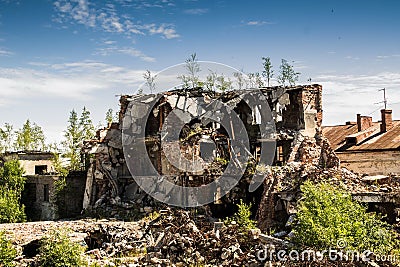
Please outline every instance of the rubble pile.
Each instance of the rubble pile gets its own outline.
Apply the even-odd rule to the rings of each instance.
[[[1,228],[17,247],[22,255],[17,258],[17,266],[34,266],[39,252],[38,247],[40,243],[40,239],[54,229],[70,229],[70,236],[73,241],[79,243],[86,248],[85,255],[90,264],[96,263],[100,266],[187,266],[201,264],[215,266],[260,266],[256,253],[262,248],[261,243],[269,243],[278,241],[278,245],[284,241],[265,236],[262,240],[260,232],[257,228],[250,231],[244,230],[235,222],[225,225],[221,222],[212,222],[200,215],[195,216],[184,210],[161,210],[159,216],[151,220],[147,218],[137,222],[127,222],[103,220],[87,220],[56,222],[41,222],[17,224],[2,224]],[[126,264],[116,265],[117,260]],[[31,253],[26,253],[28,247]]]
[[[213,224],[201,218],[197,218],[198,222],[191,219],[188,211],[176,210],[170,214],[163,216],[149,224],[146,232],[151,238],[151,242],[147,248],[147,254],[138,261],[145,266],[155,264],[164,264],[169,265],[173,263],[177,266],[187,266],[205,263],[215,266],[257,266],[256,252],[260,242],[258,239],[258,231],[248,232],[240,229],[239,225],[234,222],[228,225],[217,222]]]
[[[265,171],[264,190],[257,213],[258,227],[264,231],[278,224],[283,226],[287,219],[296,213],[297,202],[301,197],[300,187],[307,179],[316,183],[322,182],[326,182],[350,192],[353,196],[371,194],[384,194],[396,197],[400,194],[400,177],[396,175],[385,176],[381,175],[375,176],[364,176],[340,167],[340,162],[334,151],[330,147],[328,140],[323,138],[318,141],[308,138],[304,138],[299,144],[298,148],[293,152],[296,156],[292,156],[295,160],[283,166],[268,166]],[[282,211],[285,216],[281,217]]]

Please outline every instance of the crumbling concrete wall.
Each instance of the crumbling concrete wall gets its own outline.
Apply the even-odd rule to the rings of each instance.
[[[57,207],[55,203],[55,183],[59,178],[59,176],[47,175],[34,175],[30,176],[26,176],[26,182],[23,194],[22,195],[22,203],[25,205],[26,209],[25,209],[28,219],[33,221],[44,220],[53,220],[57,218]]]

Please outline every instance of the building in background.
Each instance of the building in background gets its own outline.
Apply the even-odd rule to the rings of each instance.
[[[338,156],[341,162],[341,166],[358,173],[373,175],[378,174],[382,174],[386,175],[391,173],[400,174],[400,121],[392,120],[392,110],[381,109],[381,120],[377,122],[373,122],[371,116],[363,116],[357,114],[357,122],[348,122],[344,125],[330,126],[325,126],[322,131],[324,136],[329,140],[332,147]]]

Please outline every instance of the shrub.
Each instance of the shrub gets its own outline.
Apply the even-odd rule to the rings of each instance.
[[[4,267],[8,267],[15,266],[14,262],[13,261],[17,254],[17,251],[11,243],[5,236],[4,232],[0,232],[0,266]]]
[[[74,267],[83,265],[83,261],[82,254],[84,251],[83,247],[71,241],[68,236],[68,232],[64,230],[59,231],[53,230],[49,236],[43,238],[41,242],[40,250],[39,259],[40,266],[53,267]]]
[[[16,192],[3,187],[4,186],[0,186],[0,223],[9,223],[22,222],[26,220],[26,217],[24,211],[24,206],[19,204],[19,197]]]
[[[26,217],[24,211],[24,206],[20,204],[20,200],[21,194],[24,188],[25,178],[22,176],[24,172],[19,163],[18,160],[12,160],[4,163],[5,165],[0,168],[0,223],[10,223],[26,221],[25,220]]]
[[[367,213],[366,207],[352,200],[352,198],[350,194],[326,183],[322,183],[315,185],[308,181],[301,186],[303,197],[299,204],[299,211],[297,215],[297,222],[294,228],[294,241],[299,244],[320,249],[337,248],[338,243],[346,245],[346,249],[362,252],[366,250],[369,250],[382,255],[394,252],[399,246],[399,242],[396,234],[389,224],[382,221],[379,216],[374,213]]]

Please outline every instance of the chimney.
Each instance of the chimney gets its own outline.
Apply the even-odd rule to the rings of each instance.
[[[381,126],[381,132],[385,132],[389,130],[393,127],[392,114],[392,110],[384,109],[382,109],[381,112],[381,121],[382,119]]]
[[[357,114],[357,122],[358,132],[364,131],[365,130],[371,127],[372,127],[372,117],[368,116],[362,116],[359,114]]]

